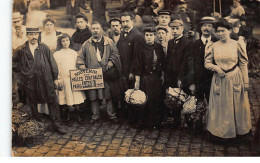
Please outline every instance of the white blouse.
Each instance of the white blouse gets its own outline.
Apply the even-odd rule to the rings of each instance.
[[[248,70],[247,66],[248,62],[248,59],[245,47],[243,46],[238,42],[234,40],[230,39],[227,43],[223,43],[220,41],[214,43],[212,42],[208,43],[205,49],[205,68],[210,70],[212,71],[216,71],[220,69],[220,68],[225,71],[232,69],[237,63],[243,75],[244,84],[245,83],[249,83],[248,78]]]

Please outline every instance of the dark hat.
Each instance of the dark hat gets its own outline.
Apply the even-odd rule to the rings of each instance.
[[[231,29],[231,25],[226,21],[228,20],[226,20],[222,18],[223,19],[218,19],[220,20],[216,23],[215,24],[215,29],[217,29],[219,27],[223,27],[229,29],[227,30]]]
[[[176,19],[171,22],[169,24],[170,27],[183,26],[183,24],[184,24],[182,20],[178,19]]]
[[[144,28],[143,29],[144,34],[146,32],[151,32],[155,33],[156,32],[156,28],[154,24],[146,24]]]
[[[39,28],[40,27],[32,26],[27,26],[26,29],[26,33],[40,33],[41,32]]]
[[[116,17],[114,17],[109,20],[109,24],[111,24],[112,21],[119,21],[121,25],[121,23],[122,23],[120,18]]]
[[[177,0],[177,4],[181,4],[186,3],[188,2],[185,0]]]
[[[88,19],[86,15],[82,13],[80,13],[76,15],[76,18],[83,18],[87,23],[88,21]]]
[[[157,28],[157,32],[160,30],[164,30],[167,34],[168,32],[167,28],[166,28],[162,26],[158,26]]]
[[[170,10],[160,10],[159,12],[158,10],[158,15],[170,15],[171,14]]]
[[[201,19],[200,24],[208,23],[209,24],[214,24],[215,22],[215,18],[214,17],[206,16]]]
[[[114,81],[118,79],[119,77],[119,70],[115,67],[113,67],[109,69],[104,73],[104,80],[107,81]]]

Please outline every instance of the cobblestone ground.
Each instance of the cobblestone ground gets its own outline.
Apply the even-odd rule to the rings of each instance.
[[[127,122],[123,120],[121,123],[117,124],[112,123],[104,117],[105,113],[103,110],[103,118],[104,119],[93,125],[89,124],[89,116],[86,120],[86,124],[81,126],[76,123],[71,126],[67,127],[68,133],[65,135],[59,135],[50,131],[46,132],[44,135],[45,141],[39,145],[31,147],[13,145],[13,150],[14,156],[86,156],[122,156],[120,157],[129,156],[252,156],[249,149],[249,143],[244,143],[229,145],[225,145],[213,144],[206,139],[204,134],[194,135],[189,134],[184,127],[177,130],[173,130],[169,128],[164,128],[160,130],[139,130],[127,124]],[[260,104],[260,81],[255,79],[251,79],[251,84],[249,93],[249,97],[251,106],[251,113],[253,128],[254,133],[256,123],[259,116]]]

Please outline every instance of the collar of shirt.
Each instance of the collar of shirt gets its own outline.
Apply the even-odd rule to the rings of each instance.
[[[133,28],[132,26],[129,30],[128,30],[123,31],[129,33]]]
[[[175,39],[174,38],[174,43],[178,43],[180,38],[184,37],[183,36],[183,34],[182,34],[179,36]]]
[[[102,42],[101,41],[103,37],[102,36],[99,40],[95,39],[92,37],[92,41],[96,43]]]
[[[29,42],[29,48],[34,58],[34,53],[36,48],[38,47],[38,43],[34,44],[34,45]]]
[[[211,36],[207,38],[205,38],[202,34],[201,39],[204,45],[205,45],[207,39],[209,43],[210,40],[211,42]]]

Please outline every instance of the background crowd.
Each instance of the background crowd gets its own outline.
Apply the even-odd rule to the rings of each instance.
[[[79,124],[84,125],[84,117],[80,113],[89,107],[92,111],[91,124],[96,123],[100,118],[100,106],[105,104],[108,116],[112,123],[119,123],[118,117],[127,118],[129,123],[141,128],[153,129],[162,127],[163,123],[168,121],[169,117],[173,117],[172,129],[179,128],[185,118],[189,128],[200,122],[194,129],[198,133],[206,129],[211,140],[229,141],[238,138],[250,135],[251,128],[250,107],[248,97],[249,80],[248,75],[248,65],[251,61],[246,54],[258,46],[252,32],[253,28],[250,15],[241,4],[246,2],[238,0],[217,2],[209,0],[201,1],[176,0],[172,1],[164,0],[137,0],[123,1],[123,6],[107,10],[105,0],[94,0],[87,3],[83,0],[54,1],[34,0],[14,0],[13,18],[13,108],[24,108],[29,105],[31,118],[41,122],[40,113],[49,114],[54,128],[58,133],[65,134],[66,132],[61,126],[62,121],[69,125],[73,114]],[[72,91],[69,71],[77,69],[84,70],[88,68],[102,68],[105,88],[82,91]],[[169,92],[169,88],[178,88],[178,94],[183,93],[191,98],[184,101],[190,104],[189,108],[196,107],[200,103],[204,104],[207,111],[198,115],[198,121],[190,121],[192,114],[183,114],[183,106],[174,108],[168,105],[164,98]],[[70,26],[76,29],[73,34],[62,32],[56,30],[56,21],[47,9],[58,7],[58,5],[66,5],[66,19],[70,22]],[[141,106],[130,104],[124,100],[125,92],[130,89],[141,90],[147,95],[147,102]]]

